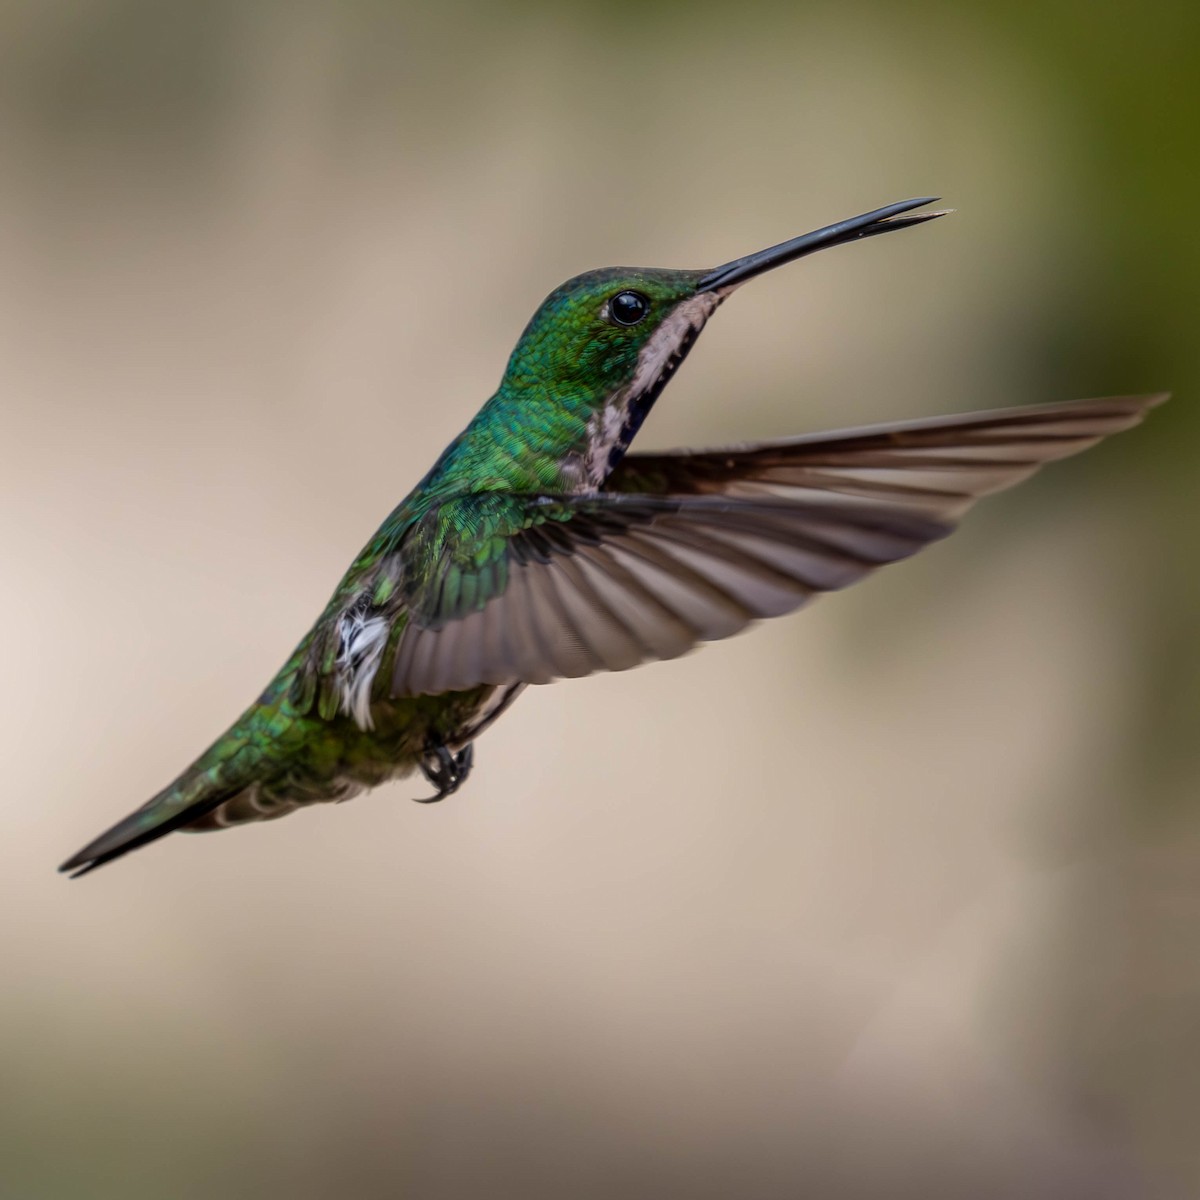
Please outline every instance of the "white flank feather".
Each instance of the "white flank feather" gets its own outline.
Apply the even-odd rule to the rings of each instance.
[[[339,650],[337,661],[342,712],[351,716],[360,729],[369,730],[374,727],[370,709],[370,697],[374,678],[379,668],[389,631],[389,623],[383,616],[369,614],[361,609],[352,609],[343,615],[339,627]]]

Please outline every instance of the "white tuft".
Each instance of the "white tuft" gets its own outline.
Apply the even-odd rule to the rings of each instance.
[[[374,726],[370,708],[370,699],[373,682],[380,665],[388,637],[389,623],[383,616],[373,615],[361,608],[354,608],[343,614],[339,626],[339,650],[336,662],[341,696],[341,712],[352,716],[356,724],[363,730],[371,730]]]

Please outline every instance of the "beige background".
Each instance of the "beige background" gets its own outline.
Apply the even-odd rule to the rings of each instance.
[[[37,1198],[380,1197],[1184,1197],[1200,1191],[1200,814],[1197,809],[1196,329],[1200,249],[1195,227],[1195,6],[955,5],[389,5],[10,0],[0,8],[0,508],[5,798],[0,808],[0,1195]],[[531,690],[480,744],[471,786],[433,810],[409,804],[419,780],[270,826],[165,842],[78,884],[54,876],[55,863],[167,781],[254,696],[317,612],[353,552],[494,387],[511,344],[542,295],[570,273],[606,263],[710,265],[869,207],[937,191],[959,214],[907,234],[829,253],[756,282],[720,312],[643,432],[640,445],[704,444],[962,409],[1172,387],[1179,396],[1146,427],[983,506],[953,540],[799,616],[646,671]]]

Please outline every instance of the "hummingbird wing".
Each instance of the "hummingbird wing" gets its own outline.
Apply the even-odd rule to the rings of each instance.
[[[1024,479],[1043,463],[1070,455],[1138,422],[1163,396],[1118,398],[916,421],[719,450],[627,456],[606,482],[604,493],[585,496],[466,495],[439,507],[409,547],[405,591],[407,618],[392,659],[391,695],[404,696],[463,690],[484,684],[540,683],[679,656],[700,642],[730,636],[754,620],[796,610],[815,594],[848,586],[880,565],[906,557],[953,530],[956,519],[977,497]]]
[[[792,500],[698,496],[603,495],[559,497],[494,494],[463,497],[440,510],[438,525],[455,531],[412,576],[426,581],[406,597],[407,621],[396,646],[392,678],[393,697],[464,690],[483,684],[542,683],[679,656],[699,642],[727,637],[756,619],[791,612],[816,593],[844,587],[880,565],[906,557],[953,528],[928,514],[856,500]]]
[[[1073,455],[1109,435],[1132,427],[1168,396],[1160,394],[1107,398],[974,413],[841,430],[783,440],[704,451],[677,451],[626,455],[605,483],[605,491],[683,495],[774,495],[793,499],[850,496],[930,513],[944,519],[955,520],[981,496],[1018,483],[1047,462]]]

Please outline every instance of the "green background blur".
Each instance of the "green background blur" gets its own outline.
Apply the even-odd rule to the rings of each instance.
[[[0,913],[0,1197],[11,1198],[668,1197],[1176,1198],[1200,1195],[1200,632],[1198,606],[1200,7],[1191,3],[450,3],[7,0],[0,6],[0,615],[4,628]],[[958,215],[902,235],[828,253],[753,283],[720,313],[643,431],[640,445],[707,444],[957,410],[1169,388],[1177,397],[1145,426],[983,505],[954,539],[798,616],[647,671],[531,690],[482,743],[470,787],[434,810],[409,804],[420,782],[220,838],[174,838],[76,885],[53,875],[54,864],[170,779],[252,698],[316,614],[351,555],[493,388],[511,344],[544,292],[575,271],[609,263],[707,266],[879,204],[939,193]]]

